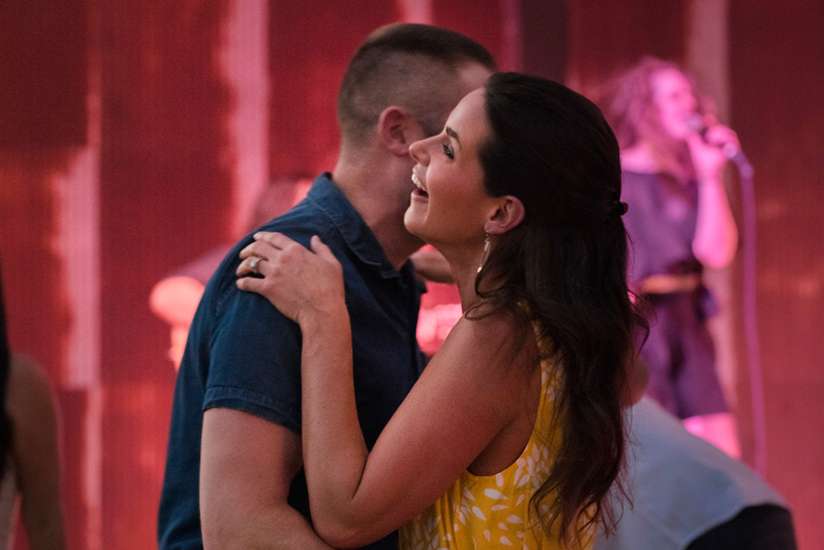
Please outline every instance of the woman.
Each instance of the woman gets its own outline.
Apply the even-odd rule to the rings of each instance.
[[[623,198],[631,207],[626,222],[632,245],[630,280],[634,290],[644,296],[654,311],[651,333],[640,355],[650,371],[648,393],[673,414],[685,420],[685,427],[709,440],[733,456],[739,454],[734,422],[728,410],[715,368],[713,343],[705,324],[706,317],[712,314],[712,302],[700,276],[704,267],[723,268],[733,260],[737,245],[737,231],[724,187],[722,172],[728,155],[739,149],[735,133],[718,123],[702,109],[691,80],[675,64],[647,57],[611,83],[604,105],[622,148]]]
[[[403,548],[454,548],[520,546],[529,548],[588,547],[593,524],[611,521],[605,497],[621,468],[624,449],[623,398],[637,320],[625,285],[626,237],[621,217],[619,149],[608,125],[592,102],[556,83],[514,73],[494,74],[485,87],[468,94],[451,113],[442,133],[412,145],[414,191],[404,221],[408,230],[444,253],[458,287],[464,314],[380,436],[372,451],[367,451],[360,432],[351,381],[351,345],[340,265],[316,236],[309,251],[280,234],[262,234],[242,252],[238,275],[258,273],[264,278],[239,278],[239,288],[260,293],[300,325],[303,336],[302,375],[302,428],[303,454],[314,526],[334,546],[360,546],[404,525],[401,536]]]
[[[59,550],[65,547],[59,495],[59,462],[57,436],[57,420],[48,380],[42,370],[31,361],[11,355],[6,335],[6,322],[0,281],[0,394],[4,406],[0,410],[0,549],[12,549],[17,504],[19,499],[23,524],[31,550]]]

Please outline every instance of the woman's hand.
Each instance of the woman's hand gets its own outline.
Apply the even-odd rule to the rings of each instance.
[[[731,154],[741,149],[737,135],[732,129],[717,123],[713,118],[703,136],[693,133],[688,136],[687,142],[697,178],[700,182],[720,180],[723,167]]]
[[[332,252],[316,235],[310,239],[311,250],[280,233],[260,232],[254,235],[255,242],[243,249],[239,255],[242,260],[236,272],[239,278],[236,283],[241,290],[258,293],[266,298],[282,313],[299,324],[334,312],[345,307],[342,268]],[[248,276],[255,274],[262,276],[262,278]]]

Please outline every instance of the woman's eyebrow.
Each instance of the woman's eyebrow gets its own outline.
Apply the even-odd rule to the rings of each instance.
[[[447,126],[446,125],[445,130],[446,134],[452,138],[460,144],[460,140],[458,134],[451,128]]]

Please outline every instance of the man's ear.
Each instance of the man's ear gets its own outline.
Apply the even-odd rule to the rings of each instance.
[[[514,196],[510,195],[506,195],[501,197],[497,197],[497,207],[492,213],[490,217],[484,225],[485,232],[491,235],[500,235],[510,231],[522,223],[525,215],[525,209],[521,200]]]
[[[423,137],[423,132],[416,120],[408,113],[398,106],[388,106],[380,113],[378,121],[378,135],[383,146],[397,156],[408,156],[409,146]]]

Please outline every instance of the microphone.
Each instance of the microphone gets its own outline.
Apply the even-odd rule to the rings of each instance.
[[[705,143],[718,146],[720,147],[724,156],[734,163],[743,177],[750,178],[753,174],[753,169],[747,158],[737,144],[730,142],[722,144],[716,144],[710,143],[707,139],[707,133],[709,129],[704,116],[698,113],[694,113],[686,121],[688,128],[699,135]]]

